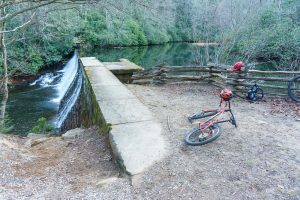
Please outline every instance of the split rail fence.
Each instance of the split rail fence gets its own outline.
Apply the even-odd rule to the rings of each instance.
[[[208,66],[199,66],[195,67],[185,66],[159,66],[139,72],[132,74],[132,82],[135,84],[163,84],[173,82],[205,82],[224,88],[228,88],[237,91],[243,91],[248,90],[249,87],[256,83],[263,88],[265,94],[270,95],[287,96],[287,89],[288,81],[292,79],[295,76],[300,75],[300,71],[273,71],[247,70],[239,72],[232,72],[230,66],[214,64],[208,64]]]

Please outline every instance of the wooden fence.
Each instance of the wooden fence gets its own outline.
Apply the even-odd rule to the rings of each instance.
[[[229,88],[235,90],[246,90],[255,82],[264,89],[264,93],[271,95],[278,95],[287,96],[287,89],[288,81],[296,75],[300,75],[300,71],[269,71],[251,70],[247,70],[239,72],[232,72],[230,66],[213,64],[209,64],[208,66],[199,66],[195,67],[183,66],[160,66],[133,74],[132,79],[134,84],[162,84],[172,82],[183,82],[187,81],[200,82],[207,82],[220,87],[225,88]]]

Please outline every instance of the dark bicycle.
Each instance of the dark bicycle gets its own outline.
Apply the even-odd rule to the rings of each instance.
[[[237,93],[239,92],[233,91],[234,96],[236,96],[249,101],[252,102],[258,101],[263,99],[264,95],[264,93],[262,89],[255,83],[255,84],[251,86],[247,92],[248,93],[241,95]]]

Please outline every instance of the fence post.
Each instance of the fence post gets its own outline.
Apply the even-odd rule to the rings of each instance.
[[[209,73],[210,79],[209,77],[208,83],[212,83],[214,81],[212,80],[213,78],[212,70],[213,66],[209,66]]]
[[[237,73],[237,77],[232,81],[235,83],[234,88],[236,90],[240,90],[239,86],[244,85],[239,83],[244,83],[246,79],[245,79],[247,75],[247,72],[245,71],[240,71],[238,72]]]

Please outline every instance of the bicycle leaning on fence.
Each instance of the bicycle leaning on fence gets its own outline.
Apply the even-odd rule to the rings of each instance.
[[[247,94],[244,94],[240,95],[238,91],[233,91],[234,96],[236,96],[243,99],[250,101],[248,102],[253,102],[262,100],[264,96],[264,92],[263,92],[262,88],[260,88],[255,82],[254,85],[251,86],[246,93]]]
[[[200,113],[193,114],[187,118],[193,124],[197,124],[197,127],[190,131],[186,134],[185,139],[186,144],[195,146],[198,145],[203,145],[213,141],[217,139],[221,135],[222,131],[219,123],[229,122],[236,127],[237,127],[236,121],[230,106],[230,101],[233,95],[233,93],[229,90],[225,89],[220,92],[220,96],[221,98],[220,107],[224,101],[226,106],[224,108],[209,110],[204,110]],[[223,119],[223,115],[228,112],[230,116],[229,119]],[[198,120],[205,118],[207,119],[202,122]]]
[[[295,102],[300,102],[300,76],[297,76],[293,78],[289,81],[288,86],[288,94],[292,100],[297,101]]]

